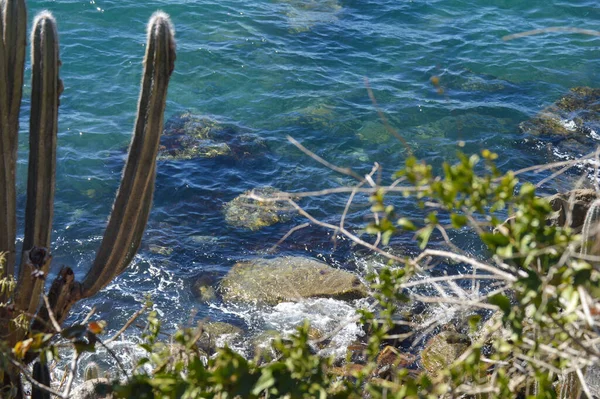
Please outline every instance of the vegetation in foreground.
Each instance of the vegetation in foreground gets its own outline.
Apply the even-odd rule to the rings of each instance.
[[[583,227],[583,234],[576,234],[570,224],[560,225],[549,222],[555,212],[548,200],[535,196],[535,187],[528,183],[520,183],[515,172],[500,173],[494,164],[495,154],[484,150],[480,156],[460,154],[457,164],[444,164],[442,176],[436,176],[429,164],[409,158],[393,186],[379,187],[369,175],[347,190],[349,194],[369,192],[374,221],[365,229],[375,240],[365,241],[341,225],[333,226],[340,232],[390,259],[390,263],[369,275],[373,295],[378,301],[377,312],[363,310],[361,323],[368,327],[368,340],[358,359],[349,359],[342,367],[334,367],[333,359],[320,357],[312,350],[308,326],[301,327],[293,336],[274,340],[270,358],[247,359],[225,347],[207,360],[198,345],[203,325],[178,331],[167,344],[159,339],[160,323],[154,311],[149,314],[142,347],[147,353],[133,370],[122,370],[119,380],[103,382],[117,397],[206,398],[242,397],[247,398],[278,397],[300,398],[325,397],[417,398],[462,397],[504,398],[509,397],[577,397],[589,391],[584,378],[587,368],[598,362],[598,338],[600,275],[592,242],[595,238],[595,201]],[[459,308],[465,324],[477,336],[452,357],[438,355],[436,367],[430,368],[423,360],[411,365],[398,349],[384,361],[382,349],[394,339],[408,339],[422,333],[418,327],[399,336],[396,327],[398,309],[407,301],[444,302]],[[18,362],[32,352],[40,355],[40,361],[47,364],[55,360],[60,346],[71,342],[76,356],[83,351],[93,351],[101,342],[102,325],[96,321],[63,328],[59,333],[34,334],[11,348],[3,347],[3,365]],[[394,235],[415,234],[423,250],[417,257],[400,258],[381,249]],[[474,232],[488,250],[486,258],[476,259],[454,246],[449,237],[452,230]],[[389,201],[396,194],[414,198],[425,212],[423,220],[410,220],[398,214]],[[470,273],[432,277],[429,272],[435,268],[439,258],[468,267]],[[448,289],[461,281],[479,280],[494,288],[483,292],[468,292]],[[432,285],[443,287],[440,296],[422,296],[410,287]],[[435,232],[445,239],[449,250],[428,249],[428,242]],[[277,200],[285,200],[314,222],[324,224],[302,210],[293,199],[282,194]],[[26,379],[35,377],[22,367]],[[2,288],[15,287],[5,280]]]

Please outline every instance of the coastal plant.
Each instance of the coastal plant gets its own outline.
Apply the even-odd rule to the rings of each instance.
[[[156,171],[156,159],[163,120],[168,85],[175,61],[174,32],[168,16],[161,12],[154,13],[149,22],[141,88],[133,136],[120,184],[106,230],[94,261],[81,282],[76,281],[74,271],[69,267],[62,267],[46,295],[45,282],[53,258],[50,251],[55,183],[59,96],[63,89],[59,74],[60,61],[56,20],[47,10],[36,16],[31,35],[31,105],[29,135],[29,159],[23,247],[18,275],[15,277],[16,249],[16,186],[15,175],[19,121],[26,47],[26,30],[27,12],[24,0],[1,0],[0,39],[0,187],[0,251],[5,256],[0,279],[0,327],[3,349],[0,387],[3,395],[22,397],[20,378],[23,366],[40,357],[39,370],[58,354],[49,344],[56,335],[74,342],[76,352],[87,349],[80,338],[85,336],[89,347],[100,327],[61,327],[71,308],[77,301],[93,296],[127,268],[139,247],[148,218],[153,196]]]
[[[437,174],[433,166],[410,156],[390,186],[378,185],[372,177],[379,172],[379,164],[363,178],[343,167],[335,169],[358,179],[357,184],[319,192],[279,194],[277,198],[261,198],[265,201],[285,201],[311,222],[343,235],[389,260],[370,272],[372,294],[379,304],[375,309],[361,310],[363,324],[368,333],[359,360],[336,367],[333,359],[314,354],[308,334],[309,325],[301,326],[294,335],[274,341],[273,359],[247,359],[225,347],[207,360],[196,346],[203,327],[181,329],[173,335],[168,348],[159,340],[160,324],[155,311],[149,317],[142,347],[145,352],[132,376],[111,386],[116,397],[219,398],[239,397],[256,398],[278,397],[293,398],[504,398],[511,397],[576,399],[591,393],[586,383],[586,369],[599,363],[600,275],[598,254],[586,246],[596,239],[594,227],[596,203],[592,207],[582,235],[572,225],[551,223],[555,211],[549,199],[537,197],[534,185],[518,181],[523,171],[501,172],[495,165],[496,154],[483,150],[480,155],[467,156],[459,153],[456,164],[445,163]],[[297,204],[296,199],[315,195],[338,195],[343,191],[349,196],[338,224],[318,219]],[[398,334],[397,321],[406,304],[425,303],[430,309],[447,304],[455,315],[449,318],[434,315]],[[371,203],[372,222],[358,230],[349,226],[345,211],[360,195]],[[454,356],[437,357],[435,369],[431,369],[426,348],[440,336],[444,345],[461,345]],[[417,240],[420,252],[413,256],[401,256],[387,249],[403,233]],[[453,231],[457,234],[474,233],[486,250],[480,254],[472,254],[452,243]],[[395,197],[412,199],[422,212],[422,217],[409,217],[398,212]],[[394,342],[411,340],[415,351],[419,341],[428,341],[412,361],[404,346],[391,346]],[[577,162],[564,162],[533,169],[540,171],[571,167]],[[452,265],[463,272],[436,272],[442,265]],[[595,162],[594,156],[588,156],[578,162]]]

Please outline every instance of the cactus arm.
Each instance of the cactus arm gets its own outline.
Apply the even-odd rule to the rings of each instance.
[[[58,35],[55,21],[50,13],[45,12],[38,15],[35,21],[31,39],[32,47],[32,88],[30,125],[28,185],[23,250],[29,250],[35,246],[49,248],[53,210],[53,204],[55,188],[56,155],[59,93],[60,87],[58,74],[59,64]]]
[[[50,387],[51,381],[50,373],[47,365],[43,364],[38,361],[34,363],[33,370],[33,379],[44,386]],[[41,389],[34,385],[32,385],[31,399],[50,399],[51,397],[49,392]]]
[[[72,269],[68,267],[62,267],[52,284],[48,294],[48,300],[54,316],[57,322],[61,324],[66,318],[70,309],[77,301],[81,299],[81,284],[75,280],[75,275]],[[39,311],[31,326],[31,331],[52,331],[52,327],[49,322],[50,319],[48,310],[44,304]],[[33,360],[26,357],[26,362]]]
[[[152,185],[147,186],[140,206],[141,210],[137,223],[133,232],[133,239],[132,244],[123,261],[120,268],[117,271],[117,275],[121,274],[128,266],[133,259],[140,245],[146,226],[148,220],[152,202],[154,190],[154,186]],[[149,173],[153,176],[155,176],[156,170],[156,165],[153,165],[153,170]]]
[[[4,276],[13,274],[15,261],[16,213],[16,193],[15,178],[18,125],[18,118],[22,92],[25,45],[26,15],[24,0],[0,0],[1,13],[0,18],[0,33],[3,37],[0,41],[0,79],[3,83],[0,87],[0,153],[2,157],[0,161],[0,225],[4,227],[0,231],[0,251],[7,251]]]
[[[143,78],[134,133],[123,175],[106,231],[94,262],[82,284],[83,289],[82,294],[84,298],[95,294],[124,270],[139,247],[151,204],[155,178],[155,165],[160,136],[162,129],[168,82],[173,69],[175,57],[175,45],[172,25],[167,15],[159,11],[151,17],[148,27],[148,35]]]
[[[38,307],[42,290],[45,282],[44,278],[48,273],[52,258],[46,249],[50,247],[50,237],[53,213],[53,205],[55,186],[56,147],[57,135],[58,101],[60,87],[58,79],[59,58],[56,22],[50,13],[44,11],[35,18],[31,39],[32,47],[31,53],[32,65],[32,85],[30,127],[30,145],[27,202],[25,220],[24,250],[19,270],[18,285],[19,289],[15,292],[14,305],[16,310],[34,315]],[[22,339],[25,331],[17,331],[16,340]]]
[[[6,5],[4,11],[4,32],[5,44],[10,43],[12,44],[6,47],[6,61],[8,66],[7,75],[9,115],[9,121],[13,142],[11,143],[16,156],[17,143],[16,141],[19,128],[19,114],[22,96],[24,70],[26,47],[26,30],[27,12],[24,0],[5,0]]]

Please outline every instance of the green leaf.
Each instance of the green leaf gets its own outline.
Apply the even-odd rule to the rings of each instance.
[[[255,385],[252,391],[253,395],[257,395],[275,385],[275,379],[270,368],[263,368],[261,375]]]
[[[465,215],[461,215],[453,213],[451,215],[451,222],[453,227],[456,228],[460,228],[466,225],[468,221],[467,217]]]
[[[491,248],[494,249],[498,247],[502,247],[507,246],[510,242],[509,238],[503,234],[497,233],[482,233],[481,236],[482,241],[486,244]]]
[[[413,222],[406,218],[399,218],[397,222],[398,227],[399,227],[405,230],[412,231],[416,230],[416,227]]]
[[[500,294],[497,294],[489,298],[489,302],[490,304],[498,306],[503,312],[505,316],[509,315],[511,311],[511,303],[509,298],[504,295]]]
[[[417,234],[417,239],[419,242],[419,246],[422,251],[427,245],[434,228],[433,226],[429,225],[421,229]]]
[[[382,244],[384,245],[388,245],[391,238],[394,232],[393,230],[386,230],[382,235]]]

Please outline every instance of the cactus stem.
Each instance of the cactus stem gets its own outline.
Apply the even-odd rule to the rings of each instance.
[[[133,137],[121,182],[105,234],[93,265],[83,281],[83,296],[88,297],[95,294],[125,269],[138,249],[148,217],[154,188],[156,158],[160,136],[162,129],[168,82],[174,67],[175,55],[175,45],[172,26],[167,15],[158,11],[151,18],[148,27],[148,35],[141,92],[138,107],[138,112]]]
[[[0,162],[0,227],[0,251],[7,252],[5,270],[2,276],[13,275],[15,262],[16,215],[16,189],[15,182],[17,147],[17,138],[19,127],[19,115],[22,93],[26,39],[26,9],[24,0],[0,0],[0,33],[3,37],[0,41],[0,93],[0,153],[2,158]]]

